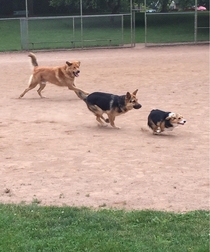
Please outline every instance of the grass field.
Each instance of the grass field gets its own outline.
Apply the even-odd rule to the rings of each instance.
[[[147,33],[147,42],[152,43],[163,43],[186,42],[194,42],[194,12],[184,14],[165,14],[163,15],[158,13],[154,15],[152,14],[148,15],[147,22],[148,26]],[[197,41],[209,41],[209,13],[198,13],[198,24],[197,37]]]
[[[30,205],[8,205],[0,204],[0,231],[1,235],[0,244],[0,251],[29,252],[35,251],[64,252],[78,252],[82,251],[95,252],[152,252],[150,251],[159,252],[175,252],[179,251],[186,252],[205,252],[209,251],[209,212],[205,211],[197,211],[185,213],[172,213],[152,211],[134,211],[128,212],[121,210],[106,210],[104,209],[96,211],[85,208],[57,207],[41,207],[35,202]]]
[[[81,20],[79,19],[75,20],[75,30],[72,29],[73,25],[73,19],[56,19],[34,20],[29,20],[28,30],[29,40],[29,49],[71,48],[101,46],[117,46],[131,43],[130,21],[130,17],[125,17],[124,24],[124,31],[121,30],[121,19],[118,17],[111,21],[109,17],[103,17],[101,18],[92,18],[84,19],[83,29],[83,33],[81,36]],[[148,25],[147,32],[147,43],[162,43],[185,42],[194,42],[194,12],[185,14],[167,14],[163,15],[159,14],[151,14],[147,16],[147,21]],[[21,50],[20,20],[0,20],[0,33],[1,37],[0,44],[0,51]],[[209,41],[209,12],[203,12],[198,14],[198,27],[197,38],[198,41]],[[144,14],[139,12],[136,16],[135,43],[144,43],[145,41]]]

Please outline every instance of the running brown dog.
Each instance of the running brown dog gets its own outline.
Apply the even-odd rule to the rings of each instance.
[[[53,83],[54,84],[58,86],[65,86],[72,90],[78,95],[78,92],[81,91],[88,95],[88,93],[80,89],[75,86],[74,81],[75,77],[78,77],[80,72],[79,67],[80,67],[80,63],[79,61],[69,62],[68,60],[64,66],[52,67],[48,67],[38,66],[37,60],[35,55],[33,53],[29,53],[29,55],[28,55],[31,59],[32,65],[34,66],[34,70],[29,80],[29,87],[21,94],[19,98],[21,98],[29,91],[34,88],[39,84],[40,86],[38,90],[37,91],[40,97],[43,98],[42,94],[41,93],[42,91],[45,87],[47,82]]]

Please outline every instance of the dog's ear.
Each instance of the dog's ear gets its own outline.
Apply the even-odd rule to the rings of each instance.
[[[80,67],[81,62],[79,61],[77,61],[77,63]]]
[[[170,112],[166,118],[166,120],[170,120],[171,118],[175,118],[176,116],[176,114],[172,112]]]
[[[66,60],[66,64],[69,66],[73,65],[71,64],[73,63],[71,63],[67,61]]]
[[[131,97],[131,95],[128,91],[126,94],[126,99],[128,99],[128,101]]]
[[[138,91],[138,89],[136,89],[133,93],[133,95],[136,95]]]

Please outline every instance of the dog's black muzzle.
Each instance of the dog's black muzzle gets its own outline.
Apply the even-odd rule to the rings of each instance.
[[[139,109],[143,106],[141,104],[137,104],[132,107],[135,109]]]

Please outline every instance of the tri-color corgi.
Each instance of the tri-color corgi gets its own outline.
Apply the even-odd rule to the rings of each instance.
[[[179,125],[183,125],[187,122],[186,121],[183,117],[183,116],[177,113],[171,112],[167,112],[157,109],[153,109],[150,113],[148,117],[148,126],[152,129],[154,134],[159,134],[164,131],[167,130],[173,130],[174,128],[175,127]]]

